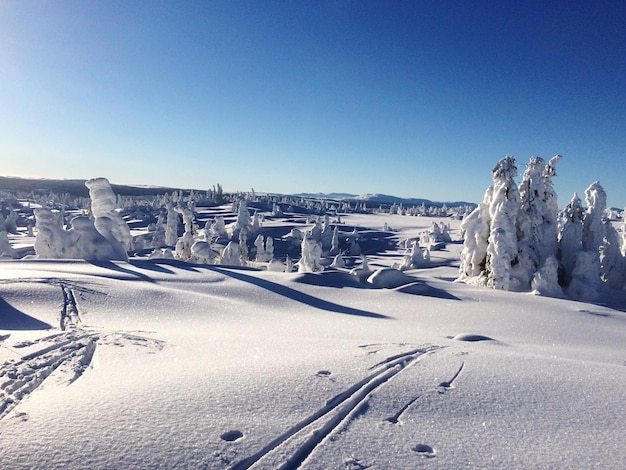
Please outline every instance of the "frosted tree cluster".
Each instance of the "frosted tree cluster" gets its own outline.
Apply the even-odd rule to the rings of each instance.
[[[107,260],[128,261],[127,251],[132,249],[133,243],[129,228],[116,210],[117,199],[110,186],[109,182],[104,178],[97,178],[85,182],[90,194],[92,219],[85,216],[77,216],[70,221],[69,229],[65,229],[63,211],[57,213],[45,208],[35,209],[37,235],[34,247],[38,258],[66,259]]]
[[[598,182],[593,183],[585,192],[587,208],[583,208],[580,200],[576,194],[562,212],[558,211],[557,198],[552,182],[556,166],[562,157],[556,155],[548,163],[538,157],[531,157],[518,187],[515,181],[518,165],[513,157],[508,156],[500,160],[492,172],[494,184],[488,188],[480,205],[463,219],[461,229],[464,234],[464,246],[461,256],[460,281],[505,290],[524,291],[533,290],[544,295],[559,297],[565,293],[575,299],[592,300],[604,286],[622,289],[626,281],[624,254],[625,248],[624,242],[606,217],[606,193]]]

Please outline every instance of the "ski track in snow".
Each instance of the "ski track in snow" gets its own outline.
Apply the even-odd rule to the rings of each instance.
[[[74,291],[77,287],[65,282],[53,282],[60,287],[63,300],[59,316],[59,332],[33,340],[16,343],[11,348],[2,345],[16,354],[20,359],[6,361],[0,368],[0,419],[5,418],[25,398],[43,384],[45,380],[58,370],[61,374],[59,381],[69,385],[78,380],[89,367],[99,344],[111,344],[115,346],[123,346],[127,344],[159,350],[163,349],[165,342],[120,331],[107,332],[95,331],[83,327]],[[78,287],[83,292],[100,294],[102,293]],[[25,354],[19,354],[22,349],[31,351]]]
[[[328,401],[322,408],[296,424],[252,455],[237,462],[231,466],[231,470],[241,470],[258,467],[263,469],[268,466],[273,454],[283,455],[288,457],[276,457],[281,461],[277,466],[274,461],[271,465],[284,470],[297,468],[304,464],[309,456],[333,434],[338,432],[357,416],[366,411],[369,398],[380,388],[423,356],[444,348],[440,346],[427,345],[391,356],[369,368],[372,373]],[[432,392],[444,393],[452,387],[452,383],[462,371],[464,362],[449,381],[440,383]],[[392,417],[386,420],[397,424],[402,414],[421,397],[417,396],[404,406]],[[435,454],[431,447],[424,445],[415,451],[434,458]],[[328,371],[323,371],[325,376],[329,375]]]

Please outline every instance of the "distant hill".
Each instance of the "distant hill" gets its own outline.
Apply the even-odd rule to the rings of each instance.
[[[89,193],[85,183],[86,179],[71,179],[65,180],[6,177],[0,176],[0,190],[21,191],[29,192],[36,191],[63,193],[67,193],[74,196],[84,197],[88,197]],[[136,186],[111,184],[113,191],[117,194],[125,196],[140,196],[170,193],[179,189],[166,187]]]
[[[85,179],[71,179],[63,180],[8,177],[0,176],[0,190],[33,192],[34,191],[46,192],[67,193],[73,196],[88,197],[89,193],[85,185]],[[300,193],[290,195],[296,197],[316,199],[327,199],[339,201],[353,201],[364,202],[368,207],[387,206],[394,204],[409,206],[419,206],[423,204],[427,206],[441,207],[444,203],[420,198],[402,198],[394,196],[381,194],[368,194],[358,195],[347,193],[335,192],[333,193]],[[124,196],[139,196],[158,195],[182,190],[187,193],[192,188],[176,188],[157,186],[139,186],[111,184],[113,191],[117,194]],[[466,202],[444,202],[449,207],[453,207],[469,205],[473,206],[477,204]],[[194,189],[194,191],[201,192],[201,190]]]

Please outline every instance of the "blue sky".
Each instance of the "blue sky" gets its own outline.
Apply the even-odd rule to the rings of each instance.
[[[7,0],[0,2],[0,175],[76,179],[104,176],[119,184],[149,184],[206,189],[217,183],[231,191],[379,193],[444,200],[480,201],[491,180],[491,169],[504,155],[515,155],[522,171],[530,156],[563,155],[555,182],[561,207],[597,179],[606,189],[610,206],[626,206],[626,3],[619,1],[376,1],[79,1]]]

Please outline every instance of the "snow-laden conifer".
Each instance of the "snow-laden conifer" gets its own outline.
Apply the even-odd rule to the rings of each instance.
[[[175,209],[174,205],[169,199],[166,203],[167,216],[166,223],[165,237],[165,241],[168,246],[175,246],[178,238],[178,228],[180,224],[180,217],[179,213]]]
[[[111,188],[109,181],[105,178],[94,178],[85,182],[85,186],[89,189],[89,193],[91,201],[91,211],[94,218],[94,224],[96,229],[106,238],[112,243],[116,241],[121,244],[125,251],[129,251],[133,249],[133,240],[128,226],[116,210],[116,205],[117,199]]]
[[[513,263],[517,263],[518,250],[516,220],[520,209],[520,200],[519,191],[514,179],[517,175],[516,159],[508,156],[500,160],[492,172],[494,181],[493,195],[489,209],[491,222],[486,264],[487,284],[497,289],[510,290],[519,288],[517,279],[512,276]]]
[[[527,286],[535,273],[544,263],[547,259],[557,255],[557,221],[558,211],[557,200],[552,183],[552,178],[555,174],[555,166],[562,157],[554,156],[547,165],[541,157],[532,157],[523,175],[520,185],[520,201],[521,205],[517,220],[518,236],[518,261],[515,269],[517,277],[522,287]]]
[[[558,247],[558,255],[562,268],[560,278],[560,283],[565,287],[569,286],[572,279],[577,257],[582,250],[583,222],[585,216],[585,212],[580,199],[576,193],[571,200],[559,216]]]
[[[485,193],[483,200],[472,212],[465,216],[461,223],[460,228],[464,238],[464,244],[461,256],[460,271],[459,280],[470,284],[485,285],[487,278],[486,263],[487,251],[489,240],[491,219],[489,209],[491,203],[493,192],[493,186],[489,186]]]
[[[301,247],[301,257],[298,263],[298,272],[318,272],[323,270],[321,263],[322,250],[321,243],[314,238],[310,231],[307,231],[302,240]]]
[[[61,224],[61,215],[48,209],[42,208],[35,211],[37,235],[34,247],[38,258],[51,259],[81,259],[99,261],[107,261],[111,260],[128,261],[127,253],[118,241],[105,238],[96,228],[92,220],[87,217],[81,216],[72,219],[69,230],[65,230]],[[102,219],[110,220],[107,216]]]

